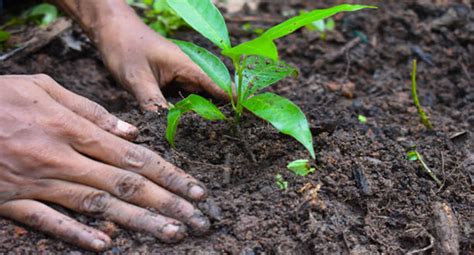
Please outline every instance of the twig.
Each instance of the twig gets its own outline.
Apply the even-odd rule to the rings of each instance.
[[[435,239],[422,225],[418,223],[414,223],[415,227],[411,229],[406,230],[406,232],[416,231],[417,230],[422,230],[415,236],[419,236],[422,234],[427,235],[430,241],[430,244],[424,248],[412,250],[406,253],[408,255],[416,254],[417,253],[421,253],[428,250],[432,249],[434,247]]]

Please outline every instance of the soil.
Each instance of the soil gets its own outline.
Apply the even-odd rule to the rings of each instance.
[[[270,125],[248,114],[244,117],[241,130],[235,134],[227,123],[204,121],[194,114],[185,115],[177,134],[175,150],[164,139],[167,112],[141,113],[132,97],[121,89],[104,68],[96,51],[76,27],[70,35],[85,43],[81,52],[68,48],[62,39],[57,39],[38,52],[1,68],[0,74],[19,73],[47,73],[67,88],[98,102],[120,117],[137,125],[142,132],[136,143],[147,146],[205,183],[211,192],[213,202],[221,208],[221,220],[214,220],[209,235],[204,237],[192,237],[176,245],[163,244],[150,236],[117,228],[109,222],[62,211],[89,225],[114,232],[113,247],[106,253],[188,253],[197,254],[220,253],[243,254],[401,254],[427,247],[422,253],[439,254],[447,252],[444,241],[457,243],[461,254],[474,254],[474,133],[474,25],[473,2],[435,1],[384,1],[378,10],[365,11],[337,16],[337,31],[329,34],[326,41],[321,41],[318,35],[304,30],[278,41],[282,58],[300,69],[299,79],[287,79],[269,90],[291,99],[303,109],[311,124],[317,155],[316,172],[305,177],[296,176],[286,169],[286,164],[292,160],[309,157],[303,147],[292,139],[279,133]],[[0,253],[70,253],[79,254],[88,252],[7,220],[0,220]],[[266,17],[279,20],[296,10],[327,6],[337,1],[293,1],[262,1],[257,11],[244,10],[230,18],[229,24],[234,43],[255,36],[242,30],[242,17],[256,18],[255,26],[267,27],[273,24],[265,21]],[[411,99],[410,88],[411,60],[419,59],[418,92],[422,104],[434,126],[434,131],[427,130],[421,123]],[[406,153],[415,145],[428,165],[445,184],[440,188],[417,163],[407,160]],[[210,44],[193,32],[185,31],[176,36],[212,48]],[[288,190],[280,191],[275,183],[275,174],[281,174],[289,184]],[[335,54],[356,37],[360,38],[351,49],[341,54]],[[357,115],[367,116],[367,123],[360,123]],[[179,95],[170,94],[170,101],[179,99]]]

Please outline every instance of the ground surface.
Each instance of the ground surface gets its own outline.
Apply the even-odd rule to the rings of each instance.
[[[189,239],[177,245],[165,245],[148,236],[119,229],[115,230],[112,253],[144,252],[253,254],[263,252],[285,254],[368,254],[381,253],[400,254],[427,247],[433,239],[436,246],[427,254],[440,254],[439,242],[444,232],[454,229],[459,232],[460,252],[465,255],[474,253],[474,197],[473,193],[474,167],[473,134],[460,132],[474,130],[474,18],[469,5],[453,5],[447,1],[407,3],[392,3],[388,1],[377,10],[338,16],[337,30],[323,43],[317,35],[303,31],[279,41],[282,58],[299,67],[301,74],[298,79],[282,81],[271,90],[292,100],[302,107],[311,124],[317,153],[316,173],[305,178],[293,175],[284,167],[290,160],[308,157],[302,146],[255,118],[246,115],[240,133],[234,135],[226,123],[208,123],[193,115],[186,115],[178,131],[176,150],[171,149],[164,139],[165,112],[141,114],[131,97],[117,86],[101,63],[96,51],[86,44],[81,53],[68,48],[61,40],[56,40],[39,52],[0,69],[0,73],[47,73],[69,89],[99,102],[121,117],[139,126],[142,135],[136,141],[155,150],[205,183],[210,190],[214,201],[222,210],[222,220],[214,221],[210,236]],[[86,252],[5,220],[0,220],[0,252]],[[316,6],[302,1],[292,0],[276,5],[263,2],[257,12],[243,11],[229,22],[234,42],[252,37],[240,29],[242,17],[248,18],[265,27],[271,25],[263,20],[283,19],[281,14]],[[419,59],[419,96],[435,127],[434,131],[428,131],[421,125],[411,101],[409,76],[412,58]],[[441,189],[417,164],[406,159],[406,152],[414,145],[444,184]],[[333,59],[328,54],[334,54],[356,37],[362,41],[346,54]],[[92,226],[111,228],[107,222],[65,212]],[[454,215],[457,226],[442,221],[439,202]],[[279,191],[273,177],[279,173],[290,183],[287,191]],[[299,190],[306,184],[314,187],[321,185],[316,199]],[[179,35],[202,45],[210,44],[193,33],[186,32]],[[362,125],[356,117],[360,114],[367,117],[367,123]]]

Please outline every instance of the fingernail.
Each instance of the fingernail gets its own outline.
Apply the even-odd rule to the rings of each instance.
[[[198,211],[197,210],[191,218],[189,223],[192,227],[193,225],[193,233],[197,235],[202,235],[206,233],[209,230],[210,226],[210,222],[207,217],[202,214],[202,212]]]
[[[93,240],[91,244],[94,249],[97,250],[101,251],[102,250],[106,248],[106,243],[103,241],[99,239],[94,239],[96,240]]]
[[[128,123],[121,120],[118,120],[117,124],[116,126],[119,131],[128,134],[132,134],[132,135],[138,132],[138,129],[134,126]]]
[[[163,241],[165,241],[169,243],[174,243],[179,241],[183,239],[187,236],[187,228],[182,224],[167,224],[162,228],[160,232],[164,239]]]
[[[195,183],[189,190],[190,197],[194,199],[204,199],[205,194],[206,196],[206,191],[200,186],[196,184]]]

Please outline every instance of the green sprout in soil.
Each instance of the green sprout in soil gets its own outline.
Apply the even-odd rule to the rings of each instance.
[[[299,176],[303,176],[304,177],[311,173],[313,173],[315,172],[315,168],[312,168],[309,163],[309,160],[305,159],[300,159],[292,162],[287,165],[287,168],[295,174]]]
[[[234,77],[235,89],[232,83],[232,79],[228,69],[220,59],[205,49],[189,42],[174,40],[175,44],[181,48],[216,84],[226,92],[230,99],[234,115],[234,125],[239,125],[244,109],[269,122],[282,133],[291,136],[301,143],[309,152],[313,159],[315,156],[309,124],[304,114],[299,107],[289,100],[273,93],[259,93],[262,89],[266,88],[288,76],[297,74],[296,69],[280,60],[277,47],[274,41],[294,32],[298,29],[315,21],[324,19],[343,11],[355,11],[367,8],[375,8],[370,6],[345,4],[326,9],[312,11],[292,18],[267,30],[255,39],[242,43],[236,46],[232,46],[223,16],[210,0],[168,0],[169,6],[193,28],[221,49],[221,53],[232,61],[235,73]],[[166,133],[166,137],[170,144],[174,145],[174,139],[179,119],[185,112],[193,111],[202,117],[209,120],[223,120],[228,119],[216,106],[209,101],[197,95],[191,95],[172,107],[168,114],[168,127]]]
[[[412,83],[411,90],[414,103],[416,107],[422,123],[425,127],[431,130],[433,127],[426,114],[422,108],[417,95],[417,77],[416,79],[417,71],[417,61],[413,59],[413,67],[412,74],[411,79],[412,77]]]
[[[141,15],[144,22],[146,24],[156,32],[160,33],[162,36],[166,36],[182,27],[186,27],[187,23],[182,19],[176,13],[168,4],[166,0],[127,0],[128,4],[142,11]]]
[[[3,51],[5,47],[5,43],[7,42],[11,35],[10,33],[6,31],[0,30],[0,52],[4,52]]]
[[[59,13],[58,9],[54,5],[43,3],[34,6],[23,12],[21,15],[13,17],[0,26],[0,32],[6,29],[14,26],[23,25],[29,22],[32,22],[43,27],[48,25],[57,20]]]
[[[31,20],[42,26],[46,26],[50,24],[55,21],[58,17],[58,9],[53,5],[45,3],[41,4],[40,4],[33,7],[25,13],[26,17],[27,20]]]
[[[320,33],[321,40],[326,41],[328,32],[329,33],[335,30],[335,24],[336,26],[334,19],[330,18],[329,18],[325,20],[323,19],[312,22],[304,27],[310,31],[315,31]]]
[[[288,187],[288,182],[284,180],[281,174],[277,174],[276,176],[275,174],[275,182],[279,189],[282,190],[286,190]]]
[[[248,22],[243,25],[242,24],[242,29],[247,32],[252,33],[258,35],[262,35],[265,30],[261,28],[252,26],[252,24]]]
[[[424,161],[420,153],[416,150],[412,150],[407,153],[408,159],[411,161],[419,161],[424,171],[429,174],[432,179],[441,187],[443,185],[441,181],[437,178],[435,174],[427,165]]]
[[[365,124],[367,123],[367,117],[363,115],[358,115],[358,119],[360,123]]]

